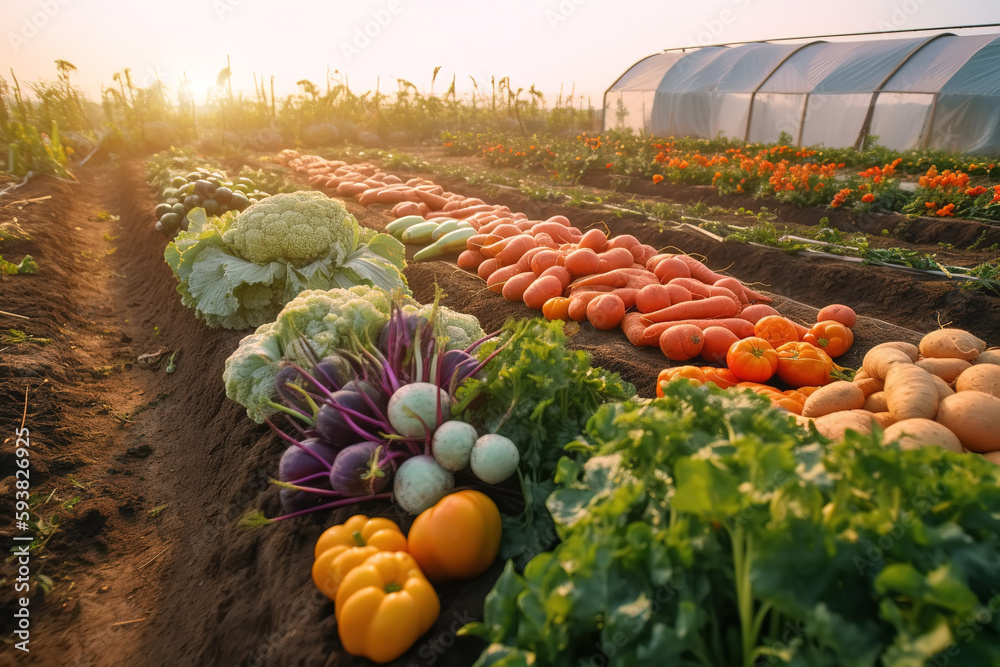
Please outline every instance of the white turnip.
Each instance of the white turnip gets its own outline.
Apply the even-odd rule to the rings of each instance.
[[[454,478],[452,474],[440,466],[431,456],[419,455],[408,459],[401,464],[395,474],[393,486],[393,496],[395,501],[403,510],[415,515],[434,505],[454,487]]]

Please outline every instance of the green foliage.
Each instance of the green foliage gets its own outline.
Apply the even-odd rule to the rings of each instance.
[[[589,353],[567,350],[562,323],[537,319],[507,322],[500,340],[485,344],[479,354],[483,359],[501,345],[505,346],[485,369],[483,379],[468,379],[457,392],[458,411],[465,411],[463,419],[485,431],[504,435],[517,444],[520,454],[519,476],[525,509],[518,515],[504,515],[502,558],[517,558],[521,563],[550,546],[555,537],[545,501],[553,486],[552,479],[564,445],[578,437],[587,421],[599,406],[610,401],[622,401],[634,395],[634,387],[620,379],[619,375],[591,367]]]
[[[510,664],[705,665],[925,665],[986,665],[1000,661],[1000,564],[994,556],[1000,546],[1000,470],[980,457],[933,447],[905,451],[881,444],[879,437],[849,433],[844,443],[826,444],[757,395],[694,386],[683,380],[667,384],[665,397],[644,404],[622,403],[601,407],[588,424],[584,438],[568,448],[578,455],[559,461],[555,489],[547,501],[561,541],[553,551],[535,557],[519,576],[510,564],[486,600],[484,621],[464,629],[492,642],[477,665]]]

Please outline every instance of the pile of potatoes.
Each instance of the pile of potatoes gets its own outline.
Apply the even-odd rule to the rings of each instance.
[[[820,433],[832,439],[841,439],[847,429],[868,433],[876,423],[884,430],[885,442],[897,442],[904,450],[934,444],[954,451],[976,453],[1000,465],[1000,350],[986,350],[985,342],[963,330],[945,328],[926,334],[918,346],[902,342],[891,342],[875,346],[865,355],[862,366],[852,382],[840,381],[822,387],[810,395],[804,404],[800,421],[814,423]]]

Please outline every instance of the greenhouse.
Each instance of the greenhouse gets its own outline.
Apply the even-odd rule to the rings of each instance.
[[[756,142],[776,142],[784,132],[798,145],[823,145],[831,147],[860,147],[866,137],[876,137],[880,144],[893,149],[932,148],[962,152],[997,153],[1000,146],[1000,35],[963,35],[944,33],[931,36],[844,42],[769,43],[760,42],[734,46],[711,46],[688,51],[671,51],[651,56],[633,65],[605,92],[605,130],[619,128],[665,136],[737,137]]]

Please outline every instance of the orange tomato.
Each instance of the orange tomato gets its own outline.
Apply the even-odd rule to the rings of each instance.
[[[831,357],[839,357],[848,351],[853,343],[854,339],[852,330],[842,323],[835,320],[825,320],[813,325],[803,337],[803,341],[810,343],[822,349]]]
[[[725,389],[736,385],[741,381],[729,368],[701,367],[707,381],[715,384],[720,388]]]
[[[750,337],[741,340],[731,346],[727,354],[727,365],[736,377],[744,381],[765,382],[773,376],[777,369],[778,356],[776,351],[768,341],[758,337]]]
[[[436,504],[419,515],[411,526],[407,542],[408,549],[428,579],[436,583],[476,577],[486,571],[497,558],[501,536],[501,515],[496,505],[486,494],[473,490],[463,490],[445,496]]]
[[[786,318],[779,315],[775,316],[771,315],[760,319],[754,326],[754,335],[765,340],[770,343],[772,347],[776,348],[786,343],[799,341],[799,333],[794,323]]]
[[[709,381],[701,368],[691,365],[667,368],[660,371],[657,378],[656,387],[656,397],[664,397],[662,385],[678,377],[682,377],[690,380],[698,384],[704,384]]]
[[[785,343],[777,348],[777,375],[784,382],[793,387],[816,386],[828,384],[832,380],[830,373],[833,368],[833,361],[823,350],[807,342]]]
[[[568,310],[572,299],[565,297],[554,297],[547,300],[542,307],[542,313],[545,318],[551,320],[558,320],[569,321]]]

